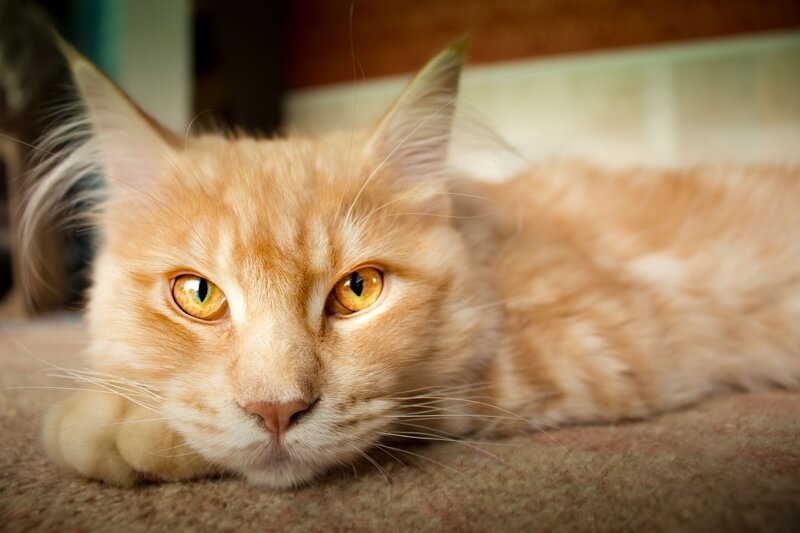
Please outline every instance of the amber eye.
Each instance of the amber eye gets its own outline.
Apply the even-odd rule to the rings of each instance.
[[[204,278],[194,275],[182,275],[174,279],[172,290],[173,299],[179,307],[190,316],[203,320],[212,321],[221,318],[225,313],[228,307],[225,295],[214,283]]]
[[[383,289],[383,277],[380,271],[371,267],[364,267],[351,272],[337,283],[327,300],[327,308],[329,312],[340,315],[349,315],[367,308],[376,302]]]

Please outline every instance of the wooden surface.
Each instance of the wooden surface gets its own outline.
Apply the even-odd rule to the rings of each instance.
[[[368,78],[415,71],[437,50],[467,30],[474,29],[475,37],[470,53],[470,63],[480,63],[709,38],[800,27],[800,0],[639,0],[532,0],[301,0],[287,3],[287,74],[290,89],[352,80],[363,75]],[[354,67],[351,52],[351,38],[358,64]]]

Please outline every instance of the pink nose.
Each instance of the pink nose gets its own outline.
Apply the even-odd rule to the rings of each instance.
[[[245,406],[246,411],[261,418],[269,431],[276,437],[287,431],[289,427],[297,420],[298,415],[308,410],[311,404],[302,400],[296,400],[286,403],[256,402],[250,403]]]

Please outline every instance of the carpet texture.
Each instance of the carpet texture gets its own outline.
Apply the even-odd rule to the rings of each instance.
[[[293,491],[280,492],[248,486],[236,479],[209,480],[184,484],[152,484],[133,489],[118,489],[75,477],[49,465],[36,441],[43,409],[68,391],[28,387],[71,385],[48,375],[38,357],[63,366],[82,367],[78,353],[85,339],[80,323],[48,320],[29,324],[0,325],[0,531],[181,531],[185,530],[332,531],[504,531],[561,530],[800,531],[800,394],[787,392],[732,395],[641,423],[572,428],[511,438],[479,446],[488,454],[464,444],[450,443],[408,448],[414,455],[397,455],[406,465],[387,457],[377,458],[386,475],[370,465],[334,472],[316,484]]]

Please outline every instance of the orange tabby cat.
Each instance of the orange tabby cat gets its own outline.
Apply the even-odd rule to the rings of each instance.
[[[58,204],[58,196],[88,168],[101,167],[107,177],[107,197],[99,204],[96,223],[102,234],[88,310],[91,341],[87,352],[95,371],[74,374],[98,392],[80,392],[51,409],[44,427],[44,444],[53,461],[89,477],[127,486],[142,478],[186,479],[219,472],[237,473],[258,484],[287,487],[309,481],[333,465],[354,461],[390,436],[448,436],[516,429],[521,418],[533,424],[612,421],[646,416],[728,390],[799,386],[800,374],[800,172],[797,168],[611,172],[575,163],[537,165],[504,184],[483,184],[461,179],[447,169],[446,155],[462,59],[461,45],[440,52],[417,76],[375,128],[361,133],[271,140],[213,135],[178,138],[147,117],[87,61],[70,52],[74,78],[87,107],[87,122],[65,133],[89,131],[83,146],[55,161],[31,201],[24,227],[29,235]]]

